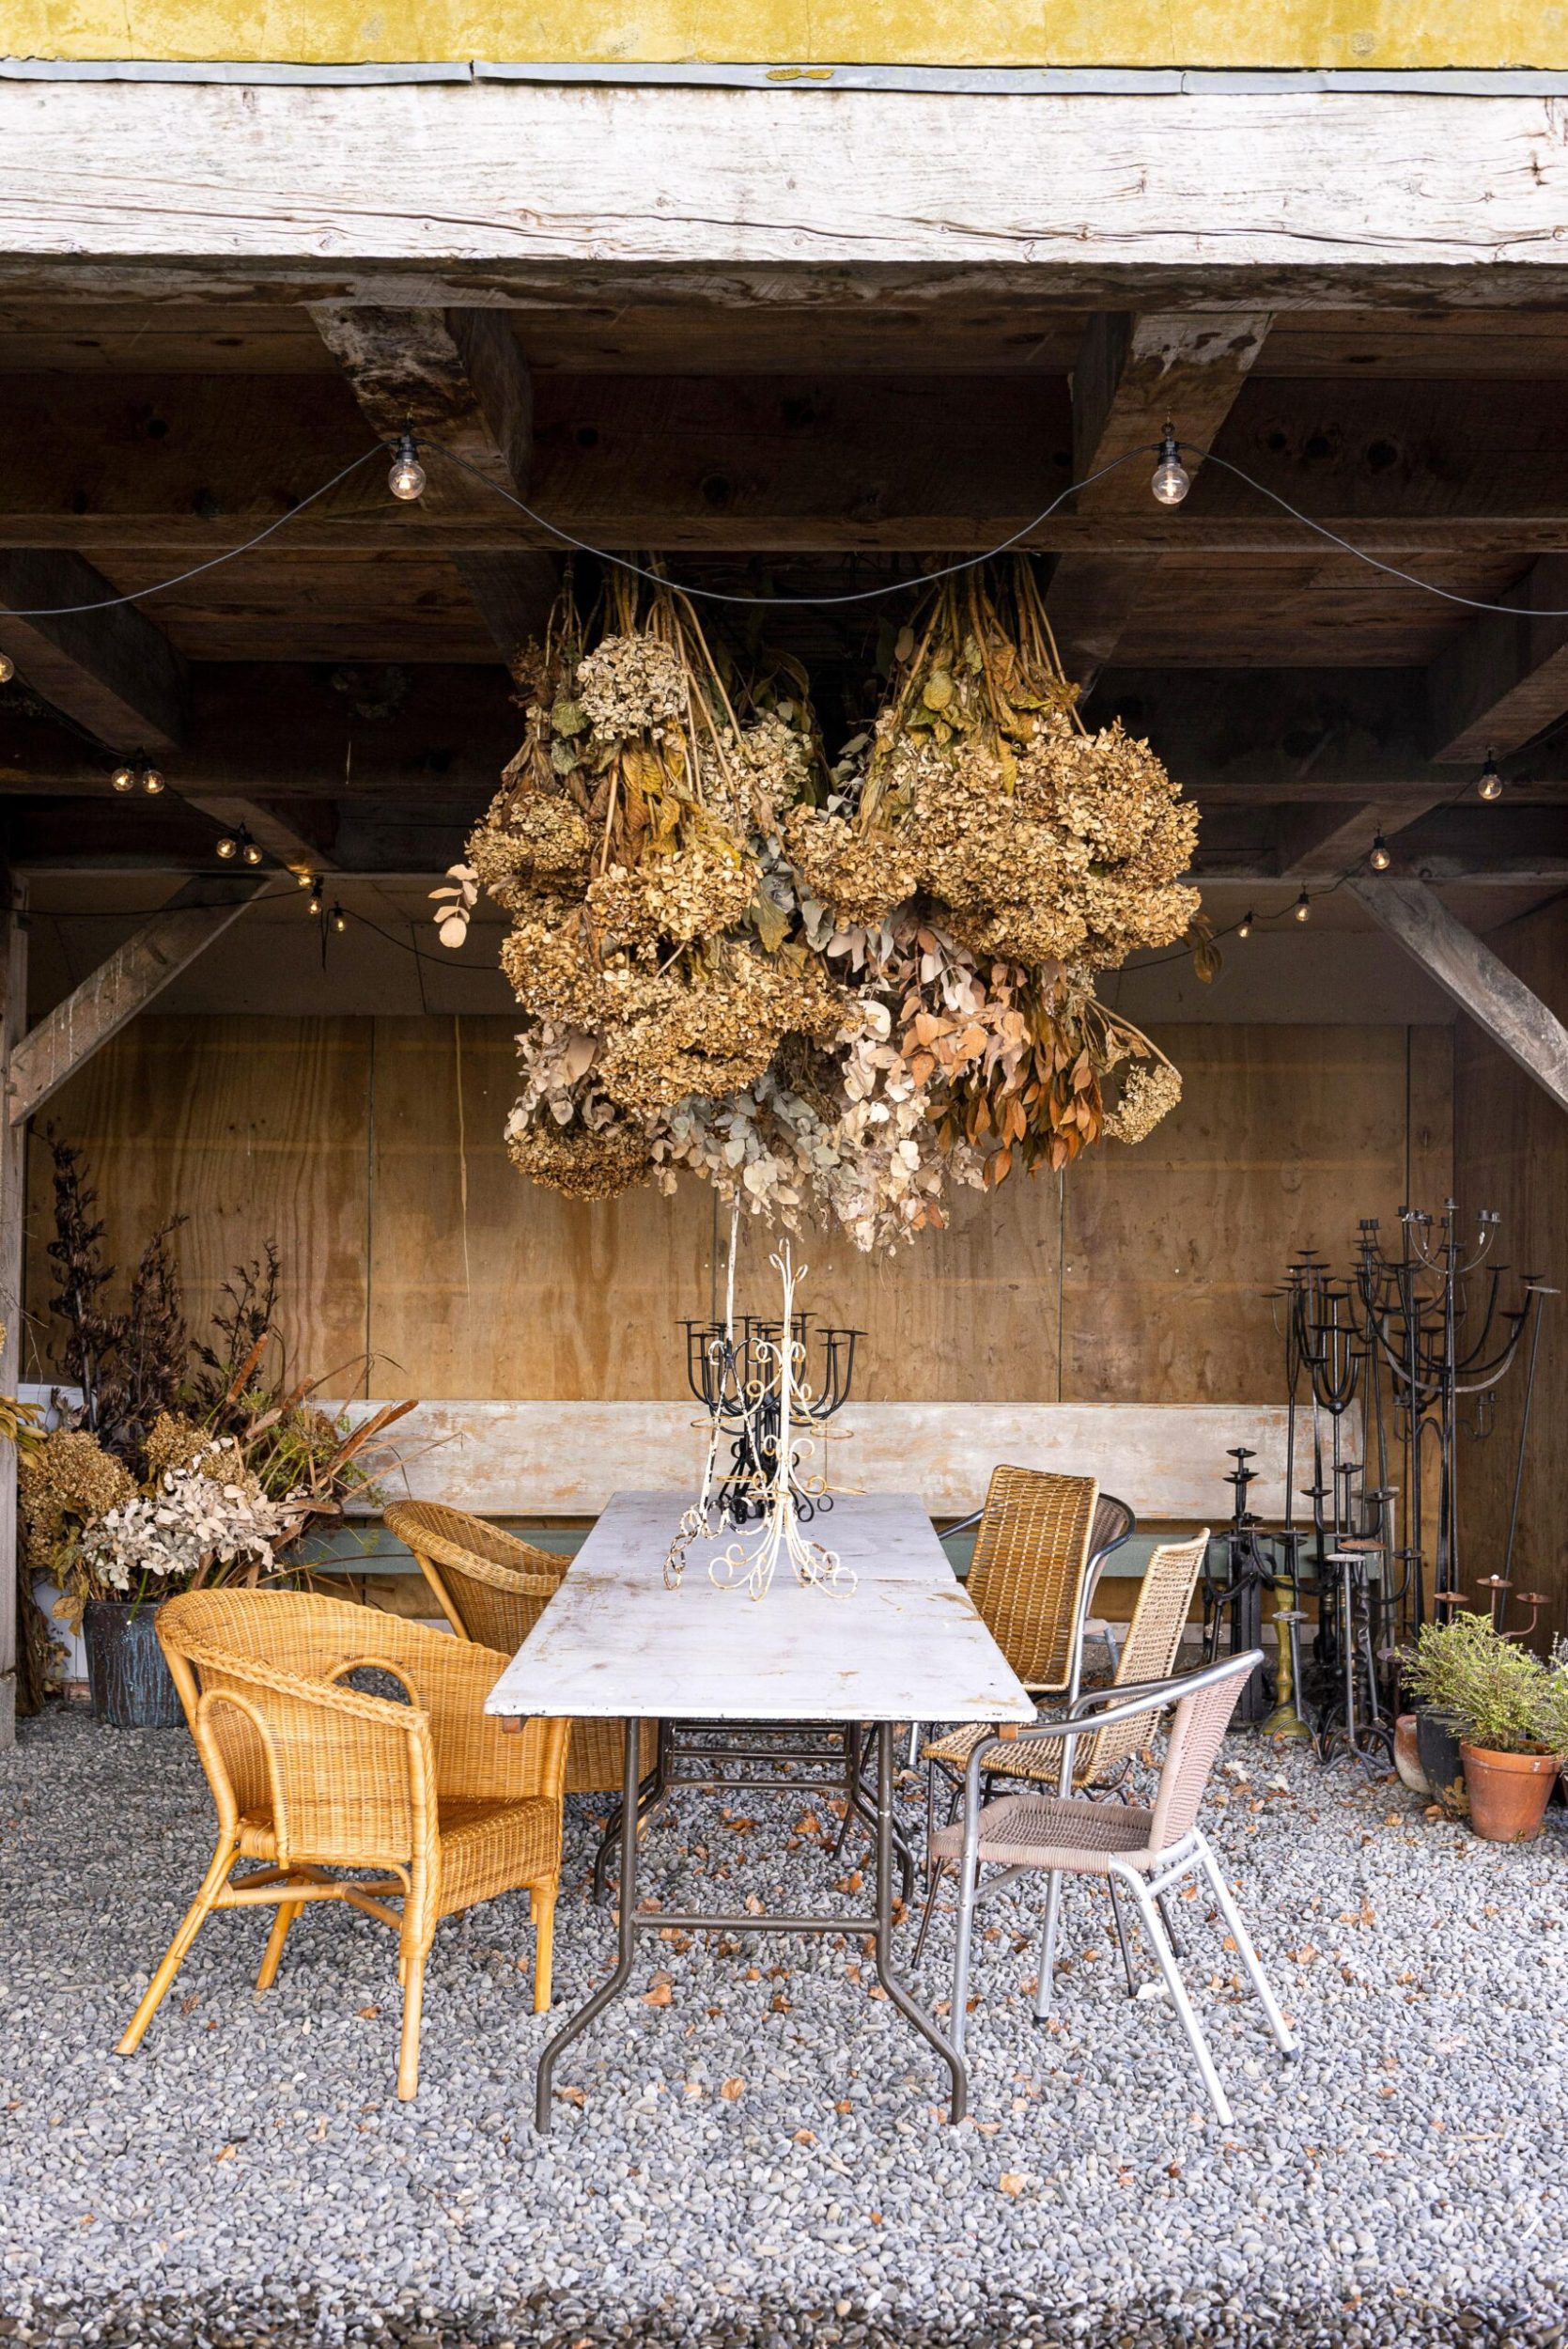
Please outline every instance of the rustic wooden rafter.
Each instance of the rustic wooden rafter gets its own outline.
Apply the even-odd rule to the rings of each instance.
[[[1568,1028],[1498,957],[1450,912],[1425,881],[1390,875],[1353,878],[1345,886],[1462,1009],[1563,1109],[1568,1111]]]
[[[1568,554],[1539,556],[1518,586],[1499,599],[1514,607],[1516,615],[1495,612],[1473,618],[1430,669],[1435,757],[1445,762],[1480,763],[1493,751],[1500,755],[1520,748],[1568,710],[1568,617],[1542,615],[1568,614]]]
[[[162,630],[138,606],[130,604],[29,618],[9,614],[99,603],[116,596],[115,584],[84,557],[66,549],[44,546],[0,551],[0,647],[10,655],[25,682],[113,751],[167,753],[180,742],[185,725],[185,664]]]
[[[485,486],[526,497],[534,464],[533,385],[507,311],[500,309],[408,309],[330,303],[311,306],[311,317],[350,384],[365,418],[384,439],[409,431],[426,442],[427,486],[419,504],[428,514],[460,514],[483,506],[502,515],[516,512],[485,494]],[[501,651],[508,655],[544,624],[558,583],[559,564],[543,550],[522,546],[507,552],[458,551],[455,567]]]
[[[13,1045],[9,1054],[7,1085],[8,1128],[16,1132],[86,1061],[228,928],[268,883],[268,876],[249,873],[193,880]]]

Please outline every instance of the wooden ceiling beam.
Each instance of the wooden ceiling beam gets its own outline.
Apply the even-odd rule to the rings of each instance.
[[[1540,556],[1516,588],[1498,599],[1514,609],[1473,617],[1429,670],[1435,758],[1442,762],[1481,764],[1491,751],[1500,755],[1520,748],[1568,711],[1568,553]]]
[[[1332,878],[1363,861],[1380,837],[1389,843],[1440,801],[1437,794],[1424,797],[1417,793],[1402,800],[1392,797],[1359,806],[1345,804],[1281,809],[1274,851],[1280,878],[1306,881]]]
[[[1350,892],[1499,1048],[1541,1085],[1561,1109],[1568,1110],[1568,1028],[1498,957],[1448,910],[1425,881],[1391,875],[1357,877],[1345,884]]]
[[[1157,508],[1141,460],[1111,478],[1130,502],[1033,521],[1073,477],[1073,422],[1064,379],[1022,372],[965,377],[558,375],[536,379],[530,504],[563,528],[600,545],[719,552],[975,552],[1019,531],[1039,550],[1150,561],[1163,554],[1315,552],[1324,543],[1234,479],[1212,471],[1180,509]],[[478,485],[464,507],[429,491],[414,509],[393,501],[346,381],[331,376],[7,376],[8,455],[0,475],[0,546],[76,548],[114,575],[118,555],[141,581],[230,548],[299,506],[337,468],[366,459],[334,491],[291,517],[268,543],[269,563],[296,549],[459,554],[545,548],[550,534]],[[1439,552],[1515,556],[1568,548],[1568,450],[1536,385],[1423,383],[1399,386],[1251,378],[1232,409],[1225,447],[1264,483],[1370,552],[1397,560]],[[243,560],[218,579],[243,589]],[[1164,421],[1156,400],[1145,438]]]
[[[498,309],[407,309],[328,303],[312,305],[309,315],[344,373],[366,420],[384,441],[411,430],[426,447],[427,486],[419,502],[421,517],[463,514],[483,507],[521,520],[485,488],[526,498],[534,466],[534,409],[531,379],[508,313]],[[454,566],[503,655],[508,657],[530,636],[541,632],[559,584],[559,561],[539,548],[519,547],[513,552],[458,552]]]
[[[79,554],[56,547],[0,550],[0,648],[9,654],[24,682],[112,751],[126,755],[139,748],[161,754],[176,749],[184,733],[186,687],[183,661],[161,630],[135,604],[73,611],[68,607],[101,604],[117,593],[113,583]]]
[[[1377,828],[1385,833],[1393,874],[1445,885],[1456,882],[1483,887],[1560,886],[1568,880],[1568,807],[1439,807],[1419,817],[1395,802]],[[1247,814],[1228,808],[1204,826],[1194,864],[1199,879],[1296,883],[1322,887],[1364,865],[1376,832],[1361,824],[1361,812],[1311,804]],[[1338,825],[1340,847],[1292,862],[1281,845],[1311,826],[1325,836]]]
[[[1089,485],[1076,494],[1078,514],[1093,517],[1141,512],[1152,503],[1150,484],[1156,459],[1134,454],[1158,441],[1169,419],[1184,444],[1183,461],[1195,475],[1265,342],[1271,319],[1268,311],[1237,313],[1097,313],[1089,319],[1072,377],[1074,478]],[[1088,689],[1108,662],[1147,584],[1148,567],[1104,558],[1063,556],[1051,580],[1048,604],[1067,674]]]

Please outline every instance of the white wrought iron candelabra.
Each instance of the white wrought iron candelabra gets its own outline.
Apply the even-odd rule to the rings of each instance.
[[[782,1562],[787,1562],[799,1582],[843,1597],[854,1590],[858,1578],[834,1550],[809,1538],[801,1529],[800,1509],[826,1492],[826,1479],[806,1467],[817,1445],[803,1430],[813,1424],[813,1392],[803,1377],[806,1347],[798,1331],[794,1297],[809,1268],[796,1268],[787,1239],[769,1259],[782,1279],[782,1311],[776,1332],[751,1339],[751,1358],[760,1375],[749,1381],[740,1375],[735,1340],[734,1295],[738,1215],[732,1219],[723,1336],[714,1338],[709,1349],[714,1404],[709,1412],[708,1440],[699,1497],[683,1515],[663,1568],[666,1587],[679,1590],[689,1552],[696,1541],[716,1541],[735,1526],[728,1512],[717,1511],[721,1444],[744,1432],[751,1458],[762,1464],[756,1480],[754,1519],[708,1562],[709,1578],[720,1588],[743,1589],[756,1601],[765,1596]],[[759,1422],[766,1416],[774,1423],[765,1439]]]

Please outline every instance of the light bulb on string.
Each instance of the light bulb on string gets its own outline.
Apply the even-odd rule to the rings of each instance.
[[[113,771],[111,778],[112,788],[118,794],[128,794],[134,790],[136,780],[136,770],[129,764],[122,762]]]
[[[388,487],[394,496],[404,503],[418,500],[426,486],[427,474],[418,459],[416,444],[412,433],[405,431],[401,436],[388,475]]]
[[[239,853],[240,843],[236,835],[225,834],[215,844],[215,853],[222,861],[232,862]]]
[[[310,915],[319,917],[323,910],[323,901],[321,884],[314,876],[306,876],[306,884],[310,892],[307,903],[307,910]]]
[[[1156,501],[1169,506],[1177,506],[1185,500],[1190,487],[1190,475],[1181,461],[1172,424],[1168,420],[1161,439],[1158,462],[1150,484]]]
[[[8,684],[15,676],[15,662],[8,654],[0,650],[0,685]]]
[[[1483,801],[1493,802],[1502,796],[1503,785],[1502,779],[1497,768],[1494,755],[1489,751],[1477,786],[1478,793]]]
[[[1238,940],[1245,940],[1250,936],[1254,921],[1254,914],[1250,909],[1237,925],[1235,934]]]
[[[332,908],[330,918],[334,931],[340,935],[347,931],[347,917],[340,904],[334,902]]]
[[[144,794],[154,796],[161,794],[165,788],[164,779],[161,771],[153,766],[143,764],[138,779]]]
[[[313,885],[313,878],[308,869],[295,868],[295,877],[298,887],[303,890],[310,890]]]
[[[1369,863],[1372,869],[1379,873],[1388,872],[1393,860],[1383,834],[1380,831],[1375,837],[1369,857]]]
[[[259,844],[248,837],[243,844],[241,852],[243,861],[250,867],[257,867],[262,863],[264,852]]]
[[[1306,924],[1311,918],[1312,907],[1309,894],[1304,887],[1292,910],[1295,920],[1299,924]]]

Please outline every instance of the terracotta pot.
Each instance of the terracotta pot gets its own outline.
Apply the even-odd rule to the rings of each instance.
[[[1418,1755],[1432,1796],[1449,1818],[1467,1816],[1469,1806],[1456,1725],[1440,1711],[1423,1708],[1417,1713]]]
[[[1483,1839],[1509,1843],[1531,1839],[1540,1832],[1548,1797],[1563,1760],[1561,1755],[1499,1752],[1461,1745],[1472,1827]]]
[[[1417,1716],[1404,1713],[1396,1720],[1394,1737],[1394,1761],[1398,1776],[1408,1792],[1430,1800],[1432,1794],[1431,1783],[1421,1762]]]

